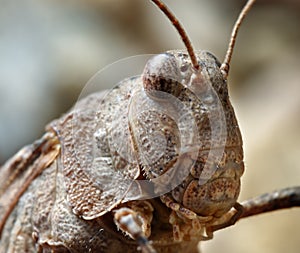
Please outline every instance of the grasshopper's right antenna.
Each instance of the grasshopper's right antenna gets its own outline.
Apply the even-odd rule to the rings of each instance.
[[[230,63],[232,56],[238,31],[245,17],[250,10],[252,6],[255,2],[257,0],[248,0],[248,1],[240,13],[240,14],[237,20],[236,21],[232,31],[230,40],[226,54],[224,61],[221,66],[220,68],[222,72],[225,79],[227,79],[228,73],[229,73]]]

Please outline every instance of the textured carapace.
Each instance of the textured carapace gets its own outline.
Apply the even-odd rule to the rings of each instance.
[[[76,213],[87,219],[92,219],[100,216],[108,212],[118,204],[123,203],[133,181],[138,178],[147,180],[158,178],[171,169],[175,171],[162,186],[156,185],[158,192],[160,187],[171,189],[175,188],[172,192],[172,197],[186,208],[190,209],[203,216],[225,213],[234,205],[239,192],[239,179],[243,172],[243,157],[241,136],[233,110],[228,97],[227,84],[220,70],[220,64],[213,55],[204,51],[195,52],[201,67],[206,74],[205,78],[212,86],[218,97],[208,96],[203,100],[188,87],[193,71],[188,55],[185,51],[170,51],[158,57],[167,59],[166,63],[172,65],[173,70],[169,71],[162,60],[161,74],[151,73],[152,59],[147,63],[142,78],[125,80],[105,97],[99,106],[101,110],[94,108],[90,110],[75,110],[63,119],[51,125],[60,138],[62,145],[65,180],[70,203]],[[189,114],[179,115],[183,118],[180,128],[174,119],[171,108],[161,111],[146,108],[147,103],[154,102],[164,107],[171,106],[162,98],[163,94],[170,94],[180,101]],[[192,152],[182,152],[182,140],[190,130],[191,119],[197,132],[191,138]],[[221,113],[225,115],[226,132],[221,128],[212,136],[211,123],[219,120]],[[131,104],[133,96],[140,95],[146,91],[146,95],[150,93],[150,99],[145,98],[143,106],[139,104]],[[123,118],[130,106],[138,107],[139,113],[129,118]],[[186,160],[192,159],[190,168],[181,163],[174,170],[174,164],[184,156]],[[221,156],[208,160],[209,152],[220,150]],[[117,146],[126,144],[128,156],[124,155]],[[211,173],[209,178],[203,175],[204,164]],[[154,87],[155,92],[159,90],[159,98],[149,89]],[[222,111],[216,105],[216,99],[220,102]],[[172,73],[169,77],[165,73]],[[160,147],[164,148],[158,153]]]

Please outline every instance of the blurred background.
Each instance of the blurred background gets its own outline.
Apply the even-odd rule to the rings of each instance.
[[[41,136],[47,123],[53,119],[61,116],[76,100],[85,84],[98,70],[119,59],[133,55],[164,52],[169,49],[183,48],[182,42],[169,22],[148,0],[90,0],[86,1],[28,0],[0,0],[0,165],[24,145],[30,143]],[[244,140],[246,170],[242,182],[241,200],[287,186],[300,185],[300,58],[300,2],[296,0],[259,0],[246,19],[239,34],[233,58],[229,80],[230,95],[237,114]],[[202,253],[227,252],[262,252],[266,253],[299,252],[300,244],[300,209],[293,209],[258,216],[242,220],[235,226],[216,233],[213,240],[201,243]],[[245,1],[236,0],[167,0],[165,1],[184,25],[196,49],[205,49],[213,53],[222,61],[226,50],[232,26]]]

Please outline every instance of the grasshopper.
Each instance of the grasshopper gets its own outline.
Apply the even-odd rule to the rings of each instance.
[[[47,125],[45,136],[22,149],[1,168],[0,209],[1,252],[135,252],[140,249],[144,252],[197,252],[199,241],[212,239],[214,232],[234,224],[238,219],[277,208],[285,208],[299,204],[299,200],[293,201],[300,188],[284,189],[241,204],[237,202],[240,189],[240,178],[244,171],[242,140],[236,117],[228,96],[227,81],[234,44],[241,23],[255,1],[249,0],[242,11],[234,27],[226,56],[222,64],[210,52],[194,50],[182,26],[170,10],[161,1],[152,0],[172,22],[186,46],[186,50],[174,50],[155,56],[148,61],[141,76],[125,79],[107,94],[95,93],[78,102],[71,111]]]

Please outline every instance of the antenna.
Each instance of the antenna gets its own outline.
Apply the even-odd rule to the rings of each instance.
[[[255,2],[257,0],[248,0],[248,1],[240,13],[238,18],[236,21],[232,31],[230,40],[227,51],[225,57],[224,61],[221,66],[220,68],[222,73],[223,73],[224,78],[227,79],[229,71],[230,65],[230,63],[232,56],[235,44],[238,31],[243,21],[247,14],[250,10],[252,6]]]
[[[199,70],[200,66],[199,65],[196,57],[194,51],[193,47],[183,27],[175,16],[168,8],[164,3],[159,0],[151,0],[167,17],[171,22],[178,32],[184,44],[187,49],[189,56],[190,56],[193,67],[197,70]]]

